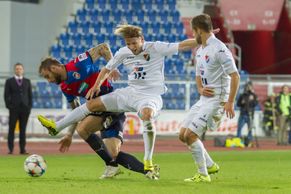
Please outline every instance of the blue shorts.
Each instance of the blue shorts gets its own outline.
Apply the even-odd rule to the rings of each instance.
[[[110,121],[105,129],[104,129],[100,131],[102,139],[115,137],[116,138],[120,139],[123,144],[123,127],[126,117],[124,113],[123,113],[103,112],[101,113],[94,113],[88,114],[94,116],[99,116],[103,118],[105,122],[109,120]]]

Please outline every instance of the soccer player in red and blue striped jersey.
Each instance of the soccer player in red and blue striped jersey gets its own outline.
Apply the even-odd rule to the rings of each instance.
[[[120,151],[123,138],[123,124],[125,120],[125,115],[122,113],[101,112],[99,113],[91,113],[83,120],[79,124],[75,124],[70,127],[66,135],[60,140],[60,151],[63,152],[68,151],[72,141],[72,136],[76,128],[78,133],[90,146],[105,162],[107,167],[104,173],[100,178],[108,178],[114,176],[118,173],[117,163],[131,170],[145,174],[148,178],[152,178],[156,179],[155,173],[144,171],[144,165],[133,156],[129,154]],[[108,61],[112,58],[112,54],[108,45],[103,43],[87,51],[68,63],[63,65],[55,59],[51,58],[47,58],[43,60],[39,68],[39,74],[49,81],[49,82],[59,84],[62,91],[73,109],[79,105],[78,97],[85,97],[88,91],[94,84],[99,74],[99,67],[93,64],[101,57],[103,57]],[[98,96],[112,92],[113,88],[107,79],[101,86],[101,91]],[[100,131],[101,129],[101,137],[103,138],[104,142],[93,132]],[[112,75],[113,79],[118,78],[118,71],[116,70]],[[55,135],[60,131],[56,131],[53,135]]]

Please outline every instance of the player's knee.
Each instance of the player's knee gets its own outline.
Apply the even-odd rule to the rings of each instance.
[[[186,141],[187,145],[190,145],[194,143],[192,142],[195,142],[198,138],[198,136],[193,132],[189,130],[188,129],[184,135],[185,143]]]
[[[150,108],[145,108],[141,110],[139,114],[140,119],[144,121],[150,121],[153,117],[153,110]]]
[[[183,142],[184,144],[185,142],[184,133],[180,131],[179,136],[179,140]]]
[[[77,132],[82,139],[86,140],[90,134],[86,128],[82,126],[78,126],[76,130],[77,130]]]

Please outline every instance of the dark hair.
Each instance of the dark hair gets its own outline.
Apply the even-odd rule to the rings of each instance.
[[[17,62],[14,66],[15,69],[16,66],[20,66],[24,67],[22,63]]]
[[[212,20],[211,22],[211,17],[209,15],[205,14],[201,14],[201,15],[196,16],[192,18],[191,23],[192,29],[197,30],[198,28],[201,29],[206,32],[211,32],[213,29]]]
[[[50,70],[50,67],[54,65],[56,66],[60,66],[61,64],[57,59],[49,57],[48,57],[44,59],[41,63],[39,67],[39,74],[41,74],[41,72],[43,69]]]

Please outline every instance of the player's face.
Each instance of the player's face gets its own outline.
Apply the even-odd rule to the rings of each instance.
[[[48,82],[52,83],[59,84],[62,82],[61,75],[57,73],[47,69],[43,69],[41,73],[41,74],[44,78],[48,80]]]
[[[137,55],[141,53],[142,52],[142,48],[144,43],[144,38],[142,37],[135,37],[133,38],[125,38],[125,42],[127,47],[131,50],[134,55]]]
[[[23,66],[19,65],[16,65],[15,68],[15,74],[18,76],[22,76],[24,72],[24,70]]]
[[[202,44],[201,30],[197,29],[193,29],[193,35],[195,38],[198,44]]]

